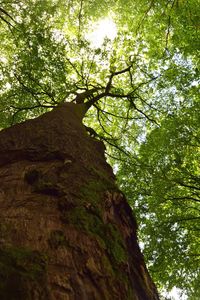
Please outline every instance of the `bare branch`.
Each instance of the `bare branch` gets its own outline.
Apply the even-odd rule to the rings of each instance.
[[[97,115],[100,126],[102,128],[103,132],[104,132],[111,137],[112,137],[112,135],[106,131],[105,127],[103,126],[100,118],[99,110],[97,110]]]
[[[50,105],[45,105],[40,104],[32,106],[28,107],[30,106],[26,107],[18,107],[13,105],[9,106],[17,111],[12,115],[11,127],[15,122],[15,118],[17,115],[18,114],[22,111],[26,110],[30,110],[38,108],[53,108],[56,106]]]
[[[199,202],[200,204],[200,200],[197,199],[193,197],[189,196],[185,196],[181,197],[174,197],[166,198],[167,202],[168,200],[175,201],[173,200],[180,201],[193,201],[191,202],[195,201],[193,202]]]
[[[7,16],[14,22],[16,22],[13,18],[7,11],[0,7],[0,12],[1,12]],[[12,26],[12,25],[11,24],[11,26]]]
[[[9,27],[13,27],[13,25],[2,16],[0,14],[0,19],[2,19]]]
[[[178,180],[174,180],[175,183],[177,183],[182,186],[187,187],[191,189],[198,190],[199,192],[200,188],[199,187],[182,182],[184,181]]]
[[[139,30],[142,25],[142,24],[148,15],[149,12],[152,8],[154,4],[154,0],[152,0],[150,3],[149,7],[148,7],[143,16],[137,27],[136,32],[137,35],[139,31]]]
[[[78,76],[82,78],[82,76],[75,66],[70,60],[71,59],[67,58],[66,59],[75,71],[76,72]]]
[[[141,114],[145,116],[149,121],[155,123],[157,125],[159,125],[155,120],[148,116],[145,112],[138,108],[131,97],[130,96],[129,100],[133,108]]]
[[[110,140],[104,137],[100,137],[111,146],[115,148],[126,155],[126,156],[130,156],[130,153],[127,152],[122,148],[114,143]]]
[[[123,119],[127,119],[127,117],[125,117],[118,115],[115,114],[104,110],[105,109],[101,109],[99,106],[98,108],[102,113],[110,115],[117,118]],[[128,117],[128,120],[138,120],[138,117]],[[94,106],[96,107],[95,104]]]
[[[165,41],[165,50],[168,51],[168,43],[170,31],[171,23],[171,16],[169,16],[168,21],[167,31]]]

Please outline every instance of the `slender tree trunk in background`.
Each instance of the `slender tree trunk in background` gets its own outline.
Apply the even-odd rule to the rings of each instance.
[[[158,299],[157,291],[148,273],[141,253],[138,246],[136,234],[136,223],[126,199],[116,186],[115,180],[111,167],[106,163],[103,143],[89,136],[81,122],[81,115],[78,109],[79,105],[71,104],[64,106],[60,106],[36,119],[27,121],[0,132],[0,300],[21,300],[36,299],[61,300],[122,300],[131,299],[135,300]]]

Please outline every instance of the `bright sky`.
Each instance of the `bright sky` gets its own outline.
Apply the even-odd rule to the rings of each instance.
[[[171,300],[187,300],[187,296],[183,294],[182,296],[181,294],[181,290],[175,287],[170,291],[172,292],[168,293],[163,293],[164,297],[165,296],[171,297]]]
[[[107,17],[107,18],[102,19],[92,25],[93,29],[87,36],[88,39],[94,47],[100,47],[103,43],[105,37],[106,39],[106,37],[112,40],[116,37],[117,33],[117,29],[116,25],[112,19]]]

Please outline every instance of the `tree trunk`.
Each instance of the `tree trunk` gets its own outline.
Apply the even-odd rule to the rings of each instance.
[[[68,104],[56,108],[52,111],[43,115],[36,119],[27,121],[0,132],[0,300],[26,300],[30,299],[67,300],[122,300],[131,299],[135,300],[158,299],[156,288],[150,278],[137,242],[136,231],[136,223],[131,210],[124,196],[117,187],[111,167],[106,163],[103,143],[89,136],[81,122],[80,105]]]

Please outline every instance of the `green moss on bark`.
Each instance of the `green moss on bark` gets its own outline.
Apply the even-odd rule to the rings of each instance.
[[[25,299],[27,300],[32,299],[30,293],[31,285],[35,289],[41,290],[41,299],[46,299],[42,295],[46,294],[42,289],[46,290],[44,284],[46,276],[46,260],[45,256],[35,251],[31,251],[24,248],[10,247],[5,249],[0,249],[0,299],[9,300],[18,300]]]
[[[77,228],[83,230],[92,235],[95,236],[102,248],[106,249],[106,250],[113,261],[118,264],[127,260],[127,252],[125,247],[124,242],[119,231],[117,227],[110,223],[108,224],[104,224],[100,216],[97,214],[92,213],[82,206],[76,207],[67,212],[65,216],[68,223],[73,224]]]
[[[69,247],[69,243],[66,239],[65,235],[64,234],[61,230],[56,230],[52,231],[48,240],[48,242],[49,244],[52,249],[56,249],[60,247]]]

